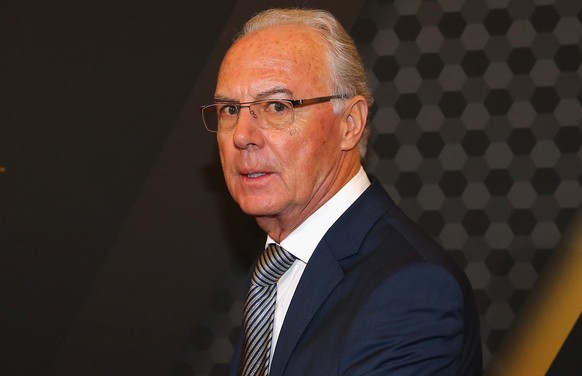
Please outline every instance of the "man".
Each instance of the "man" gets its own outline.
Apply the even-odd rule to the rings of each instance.
[[[245,309],[244,334],[233,358],[232,375],[473,375],[481,373],[481,354],[478,317],[474,307],[471,288],[465,276],[433,241],[427,237],[398,209],[377,180],[366,175],[361,166],[367,139],[366,123],[368,108],[372,101],[363,66],[354,43],[337,21],[326,11],[273,9],[263,12],[249,21],[224,58],[220,68],[215,93],[215,104],[201,107],[206,128],[216,133],[225,180],[231,194],[244,212],[254,217],[267,235],[267,252],[261,258],[253,275]],[[283,276],[273,276],[273,287],[261,286],[274,300],[257,314],[256,306],[269,300],[254,292],[256,277],[277,251],[276,262]]]

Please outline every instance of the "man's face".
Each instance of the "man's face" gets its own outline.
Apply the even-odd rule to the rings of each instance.
[[[330,102],[295,108],[294,122],[285,130],[262,129],[259,125],[259,121],[251,116],[248,108],[241,109],[236,128],[227,132],[219,132],[217,137],[225,180],[231,194],[243,211],[258,218],[280,220],[295,227],[311,214],[338,190],[339,176],[345,175],[344,156],[341,145],[340,116],[334,113]],[[230,49],[222,63],[216,88],[215,99],[221,101],[246,102],[262,99],[303,99],[331,95],[329,77],[321,43],[314,31],[305,27],[289,26],[278,26],[259,31],[241,39]]]

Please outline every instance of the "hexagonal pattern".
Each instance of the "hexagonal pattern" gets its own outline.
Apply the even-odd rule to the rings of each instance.
[[[378,177],[404,211],[442,245],[464,269],[473,285],[481,318],[485,365],[497,348],[577,209],[582,206],[582,2],[553,0],[535,1],[392,1],[368,0],[351,32],[362,51],[376,100],[370,116],[371,136],[366,169]],[[233,267],[210,297],[206,313],[192,333],[192,341],[184,357],[196,375],[226,375],[225,360],[232,350],[225,340],[235,341],[239,332],[246,273],[233,262]]]
[[[395,88],[392,101],[376,103],[379,108],[394,108],[402,114],[399,125],[422,130],[417,142],[398,139],[398,148],[416,147],[423,159],[419,166],[430,166],[430,175],[422,168],[412,172],[403,161],[394,159],[397,171],[386,174],[379,171],[389,166],[372,156],[368,157],[370,171],[382,176],[387,189],[396,188],[400,205],[463,265],[475,289],[477,301],[482,316],[485,362],[489,359],[533,286],[539,273],[582,200],[582,3],[549,1],[539,2],[498,2],[488,8],[485,2],[422,2],[416,13],[421,25],[420,35],[435,23],[443,39],[437,51],[421,56],[415,66],[423,80],[416,92],[403,92]],[[386,3],[370,1],[364,14],[372,14],[380,8],[394,19],[378,27],[379,32],[392,29],[400,17],[394,6]],[[436,15],[428,26],[422,17],[430,9]],[[386,55],[399,62],[406,61],[396,50]],[[382,123],[373,121],[374,126],[382,127]],[[416,171],[419,181],[410,176]]]
[[[196,325],[192,330],[189,338],[190,340],[180,357],[180,361],[175,363],[171,374],[175,376],[200,375],[227,375],[230,368],[230,361],[235,347],[240,335],[243,310],[243,305],[247,280],[247,273],[235,260],[231,260],[223,276],[208,298],[208,304],[201,309],[201,313]]]

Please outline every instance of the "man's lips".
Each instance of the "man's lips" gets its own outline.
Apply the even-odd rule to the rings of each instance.
[[[270,176],[275,172],[271,169],[265,166],[260,167],[258,166],[250,167],[252,166],[242,166],[237,169],[238,174],[242,177],[246,179],[251,179],[249,180],[264,178]]]
[[[251,178],[257,178],[263,176],[267,174],[266,172],[256,172],[252,173],[244,174],[246,177]]]

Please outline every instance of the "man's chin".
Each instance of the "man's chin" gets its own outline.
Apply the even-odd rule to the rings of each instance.
[[[262,218],[268,219],[276,217],[279,212],[281,211],[271,206],[263,205],[264,204],[259,205],[255,203],[247,204],[249,203],[239,203],[240,208],[245,214],[257,219]]]
[[[253,217],[258,218],[256,219],[263,218],[272,218],[276,217],[276,213],[274,213],[270,211],[263,208],[254,208],[242,207],[241,205],[241,210],[246,214]]]

